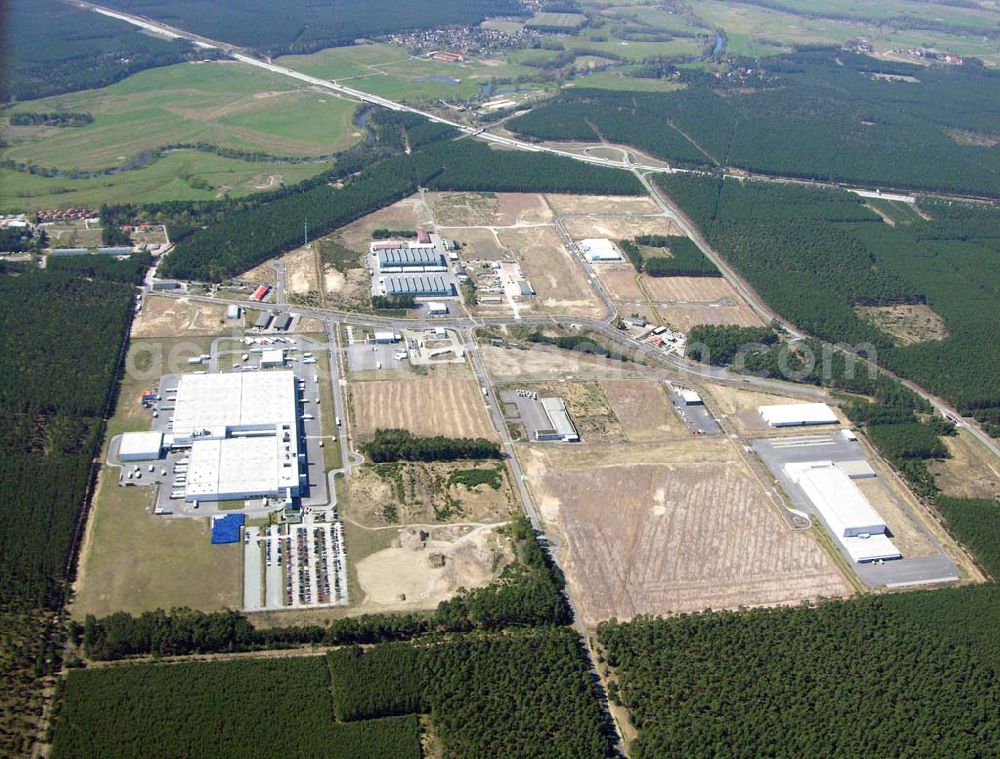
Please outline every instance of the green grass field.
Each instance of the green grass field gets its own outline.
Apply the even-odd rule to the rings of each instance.
[[[319,156],[347,147],[362,136],[352,122],[356,104],[332,94],[297,87],[291,80],[235,62],[187,63],[144,71],[110,87],[49,98],[19,105],[12,110],[42,112],[63,111],[92,113],[95,122],[81,128],[10,128],[7,140],[14,144],[3,152],[3,158],[66,170],[86,170],[117,166],[145,151],[168,144],[206,142],[223,147],[282,156]]]
[[[410,57],[404,48],[382,44],[367,44],[350,47],[332,48],[308,55],[282,57],[276,62],[308,74],[330,79],[378,95],[406,102],[416,103],[442,99],[452,100],[476,97],[482,86],[493,78],[537,74],[538,70],[522,66],[510,59],[469,60],[461,63],[455,63]]]
[[[247,162],[194,151],[171,152],[146,168],[86,179],[47,178],[0,168],[0,213],[56,207],[99,207],[102,203],[157,202],[172,200],[206,200],[228,195],[234,197],[244,196],[282,183],[291,184],[314,175],[329,167],[329,163],[279,164]]]
[[[711,0],[693,0],[691,7],[695,14],[710,26],[724,29],[729,37],[728,51],[736,54],[749,55],[767,54],[802,44],[839,44],[853,39],[866,38],[877,51],[924,46],[968,56],[978,56],[991,65],[1000,65],[1000,40],[951,34],[938,31],[877,26],[855,19],[808,18],[755,6]],[[904,0],[892,0],[885,4],[862,3],[857,0],[839,0],[829,3],[818,0],[788,0],[787,4],[805,11],[852,14],[868,17],[919,16],[928,20],[971,26],[996,27],[1000,19],[1000,14],[988,9],[975,10],[911,3]]]

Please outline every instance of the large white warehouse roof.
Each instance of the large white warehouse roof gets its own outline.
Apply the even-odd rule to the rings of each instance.
[[[174,438],[189,436],[196,432],[210,431],[213,436],[224,436],[227,430],[232,431],[269,428],[282,423],[294,423],[296,414],[294,376],[292,371],[207,374],[187,374],[182,376],[178,384],[173,422]]]
[[[578,245],[587,260],[592,262],[597,261],[618,261],[623,260],[623,255],[616,245],[611,240],[605,239],[594,238],[581,240]]]
[[[800,486],[817,509],[827,525],[854,561],[858,563],[902,558],[900,554],[888,536],[886,524],[843,469],[830,461],[815,461],[811,462],[785,464],[784,468],[789,477]]]
[[[804,403],[800,404],[787,404],[764,406],[759,407],[759,411],[768,424],[774,427],[832,424],[838,424],[839,420],[831,408],[826,403]]]

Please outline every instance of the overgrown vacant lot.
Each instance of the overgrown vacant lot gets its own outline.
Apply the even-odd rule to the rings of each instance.
[[[481,390],[472,378],[440,378],[442,379],[378,380],[352,383],[351,390],[354,424],[360,439],[368,438],[378,429],[405,429],[417,435],[442,435],[452,437],[482,437],[493,440],[497,435],[485,410]]]
[[[52,97],[20,106],[19,110],[42,112],[86,112],[94,115],[94,122],[82,128],[15,128],[10,135],[12,146],[3,157],[58,168],[84,170],[118,165],[142,152],[168,144],[204,142],[228,148],[286,156],[326,155],[357,140],[352,122],[355,105],[332,94],[298,87],[288,79],[233,62],[185,63],[146,71],[103,89]]]
[[[803,600],[848,595],[849,589],[834,565],[809,533],[791,533],[725,440],[696,439],[664,445],[606,445],[575,447],[532,445],[519,448],[530,485],[545,520],[565,536],[567,577],[589,625],[610,618],[629,619],[638,614],[663,614],[754,605],[793,604]]]

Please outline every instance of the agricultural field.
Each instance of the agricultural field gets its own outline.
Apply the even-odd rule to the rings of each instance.
[[[282,56],[276,62],[287,67],[384,97],[411,103],[419,103],[441,100],[465,100],[477,98],[484,86],[493,79],[525,75],[535,78],[538,74],[537,70],[503,59],[471,59],[461,62],[448,62],[409,55],[405,47],[375,43],[325,49],[312,54]]]
[[[144,168],[84,179],[51,178],[0,168],[0,212],[18,212],[52,208],[81,207],[96,208],[103,204],[125,204],[140,198],[151,203],[170,201],[192,201],[242,197],[264,190],[292,184],[311,177],[329,167],[327,163],[292,163],[264,164],[233,159],[193,150],[183,150],[169,153]]]
[[[507,472],[502,464],[471,462],[395,463],[370,465],[353,468],[349,483],[352,520],[366,527],[381,527],[397,524],[431,524],[445,522],[505,522],[517,509]]]
[[[848,595],[850,589],[834,564],[811,534],[791,532],[726,439],[690,439],[666,444],[588,445],[576,447],[521,445],[518,450],[531,489],[545,521],[564,537],[566,576],[589,626],[613,617],[624,621],[640,614],[667,614],[746,606],[794,604],[805,600]]]
[[[352,414],[356,439],[362,441],[369,439],[377,429],[405,429],[418,436],[477,437],[496,439],[497,435],[485,409],[479,385],[470,377],[452,377],[398,380],[371,380],[352,383],[350,387]]]
[[[352,123],[356,104],[329,93],[294,86],[289,79],[236,62],[184,63],[145,71],[116,84],[98,90],[62,95],[16,106],[10,112],[85,112],[94,115],[94,122],[79,128],[35,127],[9,127],[8,138],[12,145],[4,151],[3,158],[57,168],[64,172],[93,170],[121,165],[142,153],[170,144],[203,142],[240,151],[298,157],[327,155],[354,143],[362,134]]]
[[[900,0],[875,6],[850,2],[810,4],[795,3],[796,8],[807,13],[855,15],[855,18],[810,18],[752,5],[724,3],[717,0],[696,0],[692,5],[693,12],[708,25],[726,30],[728,39],[727,50],[735,55],[758,55],[790,50],[794,45],[842,43],[850,39],[864,38],[871,43],[875,51],[889,58],[914,62],[920,60],[889,53],[893,50],[924,46],[968,56],[974,55],[993,65],[1000,64],[1000,44],[986,36],[952,34],[931,29],[907,28],[907,22],[881,23],[865,23],[864,19],[874,19],[878,17],[911,18],[923,16],[924,21],[959,25],[996,27],[997,18],[994,10],[981,6],[977,8],[959,8],[948,5],[923,4],[917,5]]]
[[[640,312],[650,321],[658,321],[686,333],[696,325],[709,324],[748,326],[762,326],[761,320],[726,280],[720,277],[686,277],[682,276],[654,277],[643,274],[637,276],[633,268],[626,264],[603,264],[595,268],[597,275],[610,296],[616,301],[619,312],[628,315],[640,307]]]

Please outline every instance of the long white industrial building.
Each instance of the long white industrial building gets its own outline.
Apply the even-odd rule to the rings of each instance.
[[[293,497],[299,494],[300,479],[297,393],[293,371],[285,370],[265,372],[183,375],[178,384],[173,421],[172,444],[176,447],[191,446],[185,491],[185,500],[214,501],[264,497]]]
[[[784,464],[784,469],[789,478],[799,486],[813,504],[832,533],[844,546],[853,560],[858,563],[901,558],[901,555],[889,538],[887,525],[865,496],[854,483],[845,468],[830,461],[814,461],[810,462]]]
[[[759,407],[759,412],[771,427],[779,427],[839,424],[839,420],[833,410],[826,403],[802,403],[800,404],[786,404],[763,406]]]

